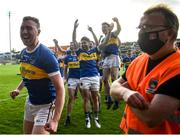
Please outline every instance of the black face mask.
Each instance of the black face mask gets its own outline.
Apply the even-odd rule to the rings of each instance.
[[[165,42],[161,41],[159,38],[159,32],[167,30],[168,29],[162,29],[164,30],[149,32],[144,32],[139,34],[138,37],[138,41],[137,41],[142,51],[150,55],[154,54],[155,53],[162,47],[165,45]],[[152,36],[156,37],[154,39],[150,39],[150,35],[152,34],[156,34]]]

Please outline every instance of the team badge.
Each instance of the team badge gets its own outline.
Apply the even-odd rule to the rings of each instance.
[[[149,94],[154,94],[155,92],[155,90],[158,84],[158,81],[156,79],[152,78],[149,82],[148,87],[146,90],[146,93]]]

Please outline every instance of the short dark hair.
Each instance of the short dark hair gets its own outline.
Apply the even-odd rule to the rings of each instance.
[[[153,13],[159,13],[164,16],[166,22],[165,22],[167,26],[172,27],[175,33],[175,38],[177,38],[179,26],[178,16],[177,18],[176,14],[167,6],[169,5],[163,4],[159,4],[155,6],[148,9],[144,12],[144,15],[149,15]]]
[[[88,42],[90,42],[90,39],[87,37],[85,36],[81,38],[81,41],[84,40]]]
[[[110,24],[106,22],[103,22],[102,25],[108,25],[106,26],[110,27]]]
[[[30,16],[26,16],[23,18],[23,22],[26,21],[30,20],[34,21],[37,25],[37,28],[40,29],[40,26],[39,19],[38,19],[35,17]]]

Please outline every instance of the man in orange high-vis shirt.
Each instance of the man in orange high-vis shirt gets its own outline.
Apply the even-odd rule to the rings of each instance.
[[[147,9],[144,13],[143,17],[141,18],[139,27],[138,43],[141,49],[144,53],[135,59],[129,66],[127,70],[123,76],[119,79],[114,82],[111,87],[111,95],[119,100],[123,99],[126,103],[124,114],[121,122],[120,127],[125,133],[139,133],[148,134],[152,133],[154,134],[158,133],[167,134],[176,134],[180,133],[180,90],[179,92],[180,84],[180,50],[177,50],[174,44],[177,36],[179,26],[178,17],[166,6],[168,5],[160,4],[154,7]]]

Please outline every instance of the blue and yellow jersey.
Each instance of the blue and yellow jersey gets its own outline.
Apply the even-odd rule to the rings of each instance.
[[[108,40],[107,44],[104,49],[105,57],[111,55],[111,54],[118,55],[119,55],[119,51],[118,48],[119,41],[118,37],[112,37]]]
[[[58,61],[60,69],[61,76],[63,77],[64,75],[64,61],[63,60],[59,58]]]
[[[49,76],[56,75],[54,74],[59,74],[59,65],[57,60],[54,54],[45,46],[41,44],[39,44],[34,50],[33,52],[29,52],[25,49],[22,50],[20,57],[20,70],[23,80],[24,83],[28,91],[29,95],[29,99],[31,103],[36,105],[45,104],[52,102],[55,98],[56,96],[56,92],[54,86],[49,78]]]
[[[132,61],[130,56],[126,56],[126,54],[122,59],[122,61],[126,69],[130,64],[131,62]]]
[[[72,55],[70,54],[66,56],[64,62],[64,64],[68,67],[69,71],[68,74],[68,78],[75,78],[79,79],[80,77],[80,65],[78,59],[76,55]]]
[[[84,49],[80,49],[75,53],[77,53],[78,59],[80,63],[80,77],[89,77],[98,76],[97,61],[98,57],[97,56],[98,51],[97,48],[93,48],[88,51],[82,50]]]

